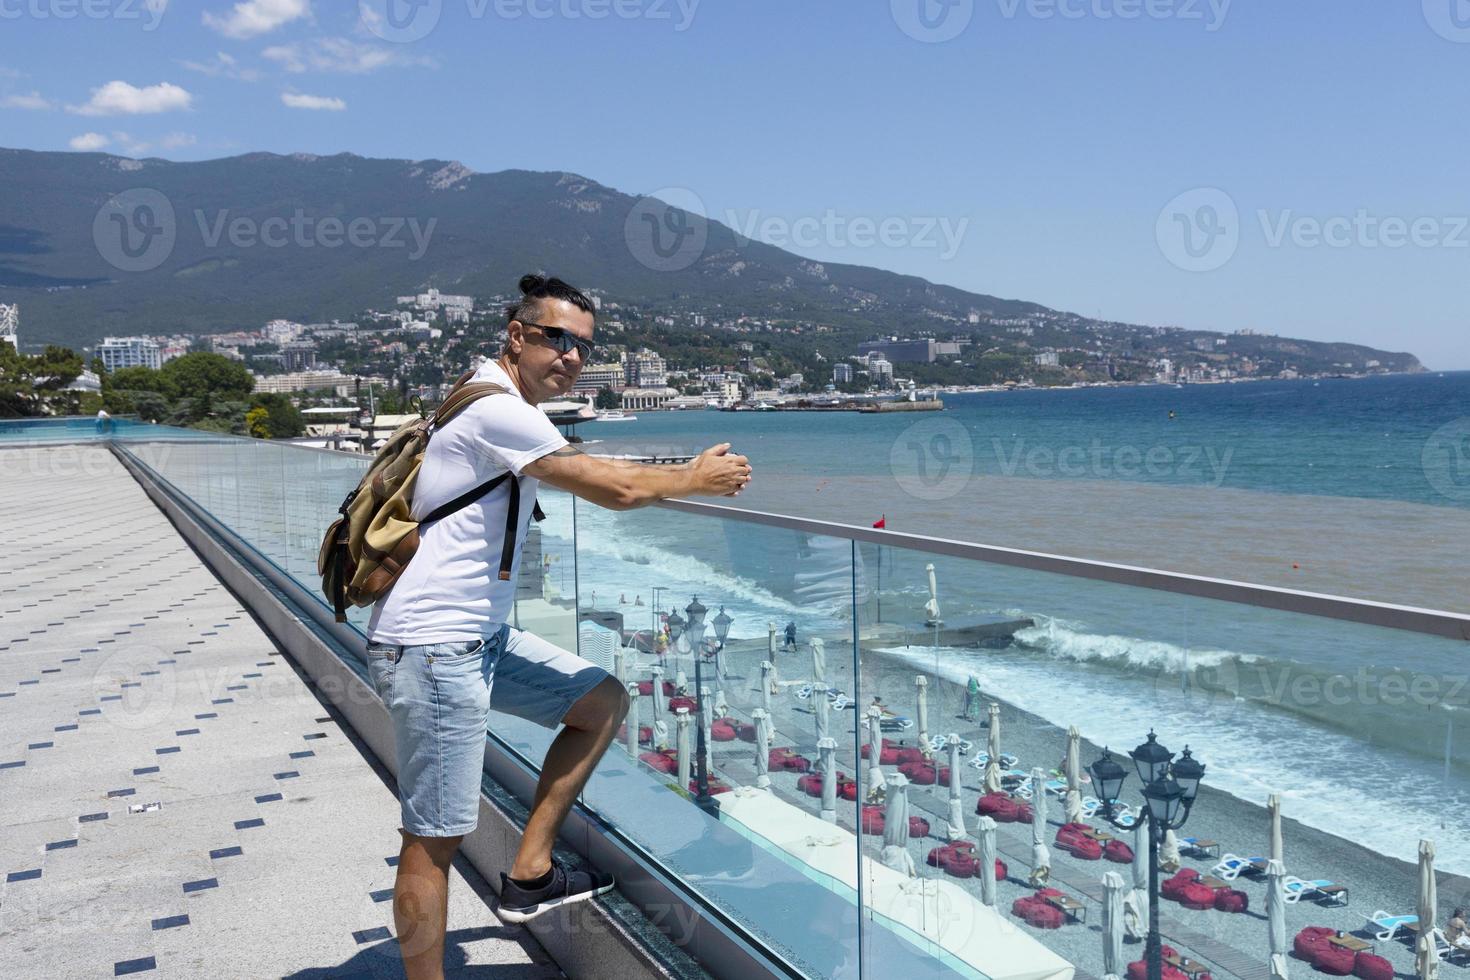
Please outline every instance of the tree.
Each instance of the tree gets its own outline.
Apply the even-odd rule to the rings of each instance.
[[[257,393],[252,398],[252,408],[246,415],[247,431],[258,438],[290,438],[302,435],[306,432],[303,416],[286,395],[278,393]],[[262,427],[264,434],[257,432],[257,426],[249,421],[256,411],[264,412]]]
[[[75,410],[79,400],[77,393],[64,390],[81,374],[83,363],[81,356],[67,348],[49,344],[40,355],[22,355],[9,343],[0,343],[0,417],[25,417],[63,413]]]
[[[621,400],[619,396],[609,388],[604,387],[597,392],[595,403],[596,408],[603,410],[612,409],[616,409],[621,407]]]
[[[252,437],[265,439],[271,437],[271,431],[269,425],[269,412],[263,407],[257,406],[248,410],[245,415],[246,430]]]
[[[240,400],[248,398],[254,387],[254,379],[244,366],[221,355],[207,352],[193,352],[171,360],[164,364],[160,372],[164,393],[173,399],[198,398],[207,394],[223,399]]]

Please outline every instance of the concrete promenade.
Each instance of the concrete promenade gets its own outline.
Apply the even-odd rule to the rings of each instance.
[[[104,447],[61,447],[0,450],[0,477],[10,558],[0,569],[0,970],[15,978],[147,976],[190,977],[401,977],[391,906],[399,813],[391,779],[337,722],[296,671]],[[450,888],[450,977],[553,978],[562,975],[527,931],[504,927],[493,914],[494,895],[470,866],[460,861]]]

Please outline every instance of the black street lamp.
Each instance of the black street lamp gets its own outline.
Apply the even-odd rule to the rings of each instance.
[[[702,673],[702,660],[697,651],[694,658],[695,676],[696,710],[699,716],[696,733],[696,805],[710,815],[717,818],[719,811],[719,804],[709,792],[707,745],[705,737]],[[703,619],[707,609],[694,597],[693,602],[685,610],[689,618],[689,629],[694,643],[698,643],[703,634],[704,626]]]
[[[719,612],[712,621],[716,636],[720,646],[723,647],[728,637],[730,626],[733,620],[725,611],[722,605]]]
[[[1163,961],[1159,922],[1160,892],[1158,874],[1158,849],[1168,831],[1182,828],[1188,818],[1206,767],[1193,758],[1187,747],[1176,762],[1174,755],[1157,742],[1156,734],[1151,729],[1146,741],[1129,753],[1143,786],[1141,791],[1146,804],[1139,818],[1148,820],[1150,919],[1145,955],[1148,980],[1162,980]],[[1127,773],[1105,748],[1103,757],[1090,767],[1094,787],[1103,805],[1098,813],[1116,828],[1129,829],[1116,813],[1118,801]]]

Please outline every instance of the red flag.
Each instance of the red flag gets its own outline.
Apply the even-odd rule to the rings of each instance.
[[[878,529],[886,529],[886,515],[883,515],[879,520],[873,523],[872,527]]]

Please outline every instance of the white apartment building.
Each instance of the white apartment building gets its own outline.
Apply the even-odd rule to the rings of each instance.
[[[1059,357],[1057,352],[1051,351],[1046,351],[1034,355],[1034,361],[1038,366],[1049,367],[1055,367],[1059,366]]]
[[[622,358],[626,385],[631,388],[663,388],[667,382],[667,371],[664,359],[652,350],[645,349],[635,353],[625,353]]]
[[[845,384],[853,382],[853,366],[848,363],[839,363],[833,366],[832,375],[832,382],[835,384]]]
[[[668,403],[679,396],[679,392],[675,389],[664,387],[656,388],[626,389],[621,393],[622,410],[651,410],[665,407]]]
[[[105,368],[110,373],[129,367],[146,367],[156,369],[162,366],[162,352],[158,343],[148,338],[140,337],[130,337],[120,338],[108,337],[96,348],[96,355],[102,359]]]
[[[18,332],[19,328],[19,309],[18,304],[0,304],[0,342],[8,342],[19,352]]]
[[[262,393],[287,393],[326,389],[353,385],[355,377],[342,374],[335,370],[320,370],[316,371],[303,371],[270,376],[256,376],[254,391]]]
[[[624,370],[622,364],[588,364],[583,368],[573,389],[576,394],[594,394],[605,388],[616,390],[624,386]]]

